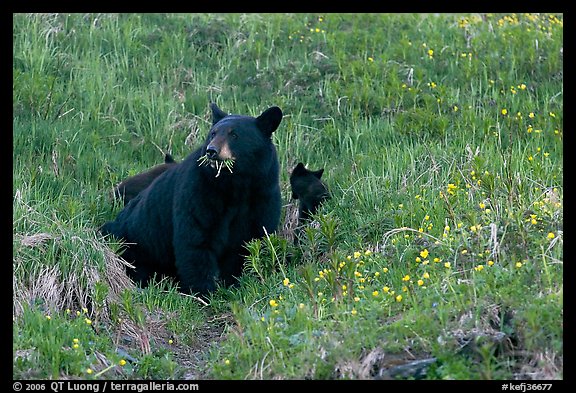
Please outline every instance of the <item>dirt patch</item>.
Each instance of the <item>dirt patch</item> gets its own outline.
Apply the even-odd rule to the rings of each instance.
[[[233,322],[232,314],[223,314],[210,317],[203,325],[198,328],[195,341],[192,345],[186,345],[176,346],[173,350],[174,359],[186,370],[181,378],[185,380],[190,380],[209,379],[208,375],[209,371],[206,365],[207,360],[210,349],[217,345],[225,339],[224,331],[227,325]]]
[[[181,342],[173,337],[172,333],[167,327],[168,321],[178,317],[177,312],[168,313],[161,310],[157,310],[146,314],[145,323],[138,324],[129,319],[121,319],[115,334],[117,352],[122,354],[128,361],[138,363],[137,359],[131,356],[128,352],[147,354],[156,349],[163,348],[171,352],[173,360],[179,365],[179,372],[174,376],[178,379],[191,380],[207,379],[209,372],[207,365],[209,350],[225,339],[224,332],[227,325],[232,322],[232,314],[209,315],[203,324],[194,328],[195,333],[192,342]]]

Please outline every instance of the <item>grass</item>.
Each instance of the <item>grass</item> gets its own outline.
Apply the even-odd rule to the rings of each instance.
[[[14,14],[13,19],[13,378],[166,379],[563,379],[563,15],[533,14],[325,14]],[[124,262],[115,255],[120,245],[103,242],[96,229],[122,209],[108,195],[117,182],[161,162],[166,152],[181,160],[202,142],[210,125],[209,102],[214,101],[227,112],[256,116],[272,104],[281,107],[285,117],[273,137],[279,153],[284,208],[280,231],[246,245],[251,253],[239,285],[215,292],[208,302],[178,293],[168,281],[137,290],[124,274]],[[332,194],[297,247],[292,244],[296,206],[290,199],[288,175],[297,162],[325,170],[323,177]]]

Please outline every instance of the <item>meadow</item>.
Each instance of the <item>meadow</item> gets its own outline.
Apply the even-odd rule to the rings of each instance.
[[[563,379],[563,14],[13,14],[13,379]],[[125,274],[125,263],[115,254],[121,245],[101,238],[96,229],[122,209],[110,196],[113,187],[122,180],[162,162],[166,152],[181,160],[202,143],[210,125],[209,102],[216,102],[226,112],[256,116],[273,104],[283,109],[284,119],[273,136],[280,160],[283,203],[282,224],[277,233],[251,243],[244,273],[236,286],[218,289],[207,301],[178,293],[172,282],[163,280],[141,290]],[[289,172],[300,161],[313,170],[325,168],[323,179],[332,193],[297,246],[293,243],[298,201],[291,200]]]

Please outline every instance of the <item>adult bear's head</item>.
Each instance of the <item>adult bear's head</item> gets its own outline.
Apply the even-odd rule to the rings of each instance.
[[[278,128],[283,116],[281,109],[275,106],[269,108],[257,117],[229,114],[222,111],[215,103],[211,103],[212,117],[212,126],[201,152],[200,165],[204,164],[214,169],[217,176],[223,173],[229,174],[242,173],[247,171],[254,172],[255,167],[266,170],[270,166],[277,162],[276,151],[271,139],[272,133]]]

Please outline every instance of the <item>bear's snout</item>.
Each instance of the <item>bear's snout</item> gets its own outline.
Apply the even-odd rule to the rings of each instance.
[[[206,150],[206,154],[208,158],[212,160],[216,160],[218,157],[219,152],[217,148],[212,145],[209,145]]]
[[[214,161],[222,161],[232,159],[233,161],[235,157],[230,148],[227,142],[222,143],[218,143],[212,142],[207,146],[206,151],[206,155],[209,160]]]

